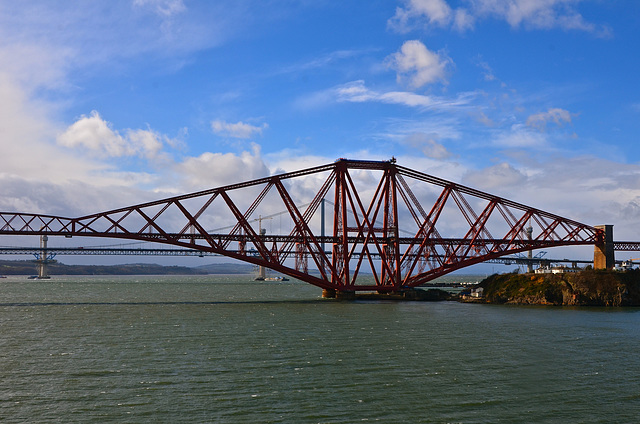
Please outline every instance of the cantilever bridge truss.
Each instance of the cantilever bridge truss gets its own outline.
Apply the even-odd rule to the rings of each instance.
[[[334,163],[75,218],[23,213],[0,213],[0,234],[101,237],[155,242],[215,253],[271,269],[325,289],[346,292],[366,290],[389,292],[417,286],[455,270],[501,256],[534,249],[571,245],[595,245],[604,243],[603,230],[398,165],[394,161],[360,161],[341,159]]]

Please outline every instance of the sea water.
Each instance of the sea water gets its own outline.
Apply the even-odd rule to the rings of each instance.
[[[0,421],[10,423],[52,422],[273,423],[353,423],[357,422],[426,423],[634,423],[640,421],[640,309],[502,306],[448,302],[343,302],[321,298],[321,289],[299,282],[253,282],[251,276],[149,277],[59,277],[43,282],[14,277],[0,280]]]

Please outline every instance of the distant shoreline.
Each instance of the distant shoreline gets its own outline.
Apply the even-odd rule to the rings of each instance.
[[[253,273],[253,265],[230,263],[210,264],[196,267],[176,266],[165,266],[157,264],[143,264],[97,265],[67,265],[56,261],[48,264],[48,273],[53,276],[60,275],[214,275],[221,274],[236,275]],[[0,260],[0,275],[30,275],[37,274],[37,266],[35,261],[20,261]]]

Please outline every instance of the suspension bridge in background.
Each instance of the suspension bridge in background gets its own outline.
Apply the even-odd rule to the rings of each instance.
[[[45,244],[49,236],[105,238],[133,240],[171,245],[171,249],[145,249],[151,251],[165,250],[167,254],[221,255],[270,269],[322,288],[326,297],[347,296],[358,291],[397,292],[419,286],[446,274],[479,263],[498,260],[539,249],[566,246],[594,245],[594,268],[610,268],[614,266],[616,250],[640,251],[640,242],[614,242],[612,225],[592,226],[398,165],[394,159],[387,161],[365,161],[341,159],[329,164],[74,218],[28,213],[0,212],[0,235],[39,235]],[[262,223],[284,210],[285,226],[268,234]],[[90,249],[68,248],[68,253],[89,254]]]

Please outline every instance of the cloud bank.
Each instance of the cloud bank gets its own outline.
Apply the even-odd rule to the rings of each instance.
[[[601,26],[588,22],[577,10],[575,5],[579,4],[582,0],[477,0],[460,2],[463,6],[453,9],[446,0],[405,0],[403,6],[397,8],[395,14],[388,22],[389,27],[401,33],[406,33],[417,27],[423,26],[430,27],[450,28],[462,32],[473,30],[477,22],[486,19],[494,19],[505,21],[511,27],[515,29],[522,27],[529,29],[557,29],[583,31],[604,37],[610,36],[611,30],[605,26]]]

